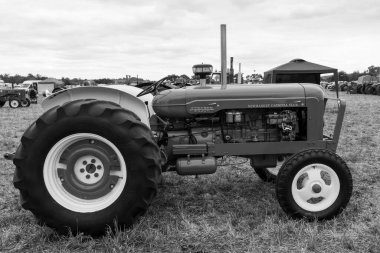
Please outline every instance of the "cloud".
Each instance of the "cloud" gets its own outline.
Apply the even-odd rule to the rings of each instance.
[[[302,2],[291,0],[278,1],[238,0],[207,1],[201,0],[186,1],[170,0],[153,1],[141,0],[86,0],[82,1],[14,0],[3,4],[0,10],[0,33],[2,37],[0,41],[0,72],[17,73],[37,73],[59,77],[63,76],[88,78],[103,77],[118,77],[133,73],[147,78],[158,79],[163,75],[175,73],[191,75],[191,65],[202,62],[211,63],[218,69],[220,64],[220,24],[227,24],[227,46],[228,56],[234,56],[236,64],[242,61],[244,72],[262,72],[297,57],[349,71],[369,67],[368,62],[363,55],[372,55],[366,59],[379,59],[380,55],[376,42],[380,39],[377,32],[380,10],[376,0],[352,1],[332,1],[322,0]],[[343,60],[348,55],[355,60]]]

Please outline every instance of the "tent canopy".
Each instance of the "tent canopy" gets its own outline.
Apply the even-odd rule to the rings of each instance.
[[[282,65],[264,72],[264,83],[278,83],[299,82],[320,83],[320,74],[329,73],[334,73],[335,77],[336,84],[338,79],[337,69],[313,63],[306,61],[302,59],[295,59]]]

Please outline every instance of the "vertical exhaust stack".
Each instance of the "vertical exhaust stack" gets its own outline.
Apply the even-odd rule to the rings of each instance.
[[[223,24],[221,26],[221,89],[226,89],[227,83],[227,60],[226,37],[226,26],[227,25]]]

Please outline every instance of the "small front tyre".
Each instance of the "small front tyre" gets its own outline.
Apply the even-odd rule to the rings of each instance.
[[[29,98],[25,98],[27,99],[21,101],[21,106],[24,107],[29,107],[31,103],[31,100]]]
[[[295,154],[284,163],[278,174],[276,185],[276,194],[280,205],[285,212],[290,216],[294,218],[300,218],[304,217],[311,220],[315,219],[319,220],[330,219],[341,213],[348,203],[352,193],[352,176],[345,162],[338,156],[334,153],[328,150],[312,149]]]
[[[81,232],[94,235],[103,234],[110,228],[114,230],[130,226],[141,215],[146,211],[156,193],[160,174],[159,150],[153,139],[149,128],[141,122],[135,114],[111,102],[92,100],[77,100],[53,108],[46,112],[26,130],[21,140],[21,144],[16,152],[14,162],[16,166],[16,171],[14,177],[14,186],[20,190],[22,208],[32,211],[41,224],[45,224],[55,229],[59,232],[66,234],[70,231],[75,234]]]

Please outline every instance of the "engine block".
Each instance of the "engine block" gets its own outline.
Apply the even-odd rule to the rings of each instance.
[[[295,110],[269,110],[264,109],[260,110],[240,110],[226,111],[222,125],[222,131],[225,142],[235,143],[252,142],[288,141],[292,141],[296,140],[296,137],[299,132],[299,119]]]

